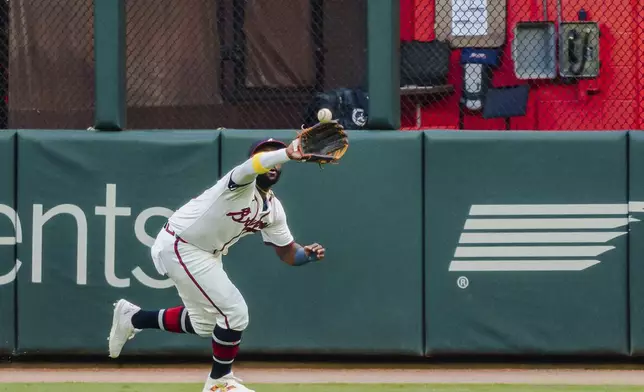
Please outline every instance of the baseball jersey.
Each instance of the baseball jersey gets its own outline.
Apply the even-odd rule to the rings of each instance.
[[[178,209],[169,219],[170,225],[177,235],[187,242],[203,250],[219,255],[226,255],[230,247],[243,237],[260,231],[264,242],[279,246],[286,246],[293,242],[293,237],[288,227],[285,212],[280,202],[270,190],[267,196],[265,207],[261,194],[256,188],[255,180],[250,183],[242,185],[235,184],[231,178],[234,168],[224,176],[213,186]]]

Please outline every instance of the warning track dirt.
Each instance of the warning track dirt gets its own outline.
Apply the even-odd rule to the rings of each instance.
[[[249,364],[238,364],[235,368],[235,374],[248,383],[418,383],[443,384],[462,383],[491,384],[608,385],[644,385],[644,366],[633,366],[628,369],[536,367],[506,367],[480,368],[426,366],[408,367],[398,367],[394,364],[373,366],[350,364],[344,369],[340,363],[329,366],[308,364],[304,366],[293,364]],[[133,365],[111,366],[100,364],[71,365],[35,364],[0,364],[0,382],[12,383],[35,382],[53,383],[58,382],[137,383],[202,383],[209,370],[209,365]]]

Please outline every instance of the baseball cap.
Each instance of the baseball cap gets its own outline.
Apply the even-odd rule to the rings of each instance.
[[[252,144],[249,150],[249,156],[252,156],[255,152],[255,151],[261,147],[267,146],[267,145],[276,147],[277,148],[286,148],[287,146],[285,143],[279,140],[272,138],[268,138],[266,139],[258,140]]]

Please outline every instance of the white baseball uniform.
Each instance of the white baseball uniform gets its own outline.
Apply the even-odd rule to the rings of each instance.
[[[285,212],[280,202],[270,190],[267,195],[265,205],[255,183],[257,160],[253,163],[250,159],[226,174],[213,186],[178,209],[169,219],[168,223],[159,233],[151,250],[152,259],[158,272],[169,277],[173,281],[190,317],[195,332],[202,337],[210,336],[216,324],[225,329],[244,330],[248,324],[248,308],[242,295],[229,278],[223,268],[222,257],[240,238],[260,231],[264,242],[278,246],[287,246],[294,241],[288,226]],[[284,151],[280,150],[262,154],[268,157],[268,163],[282,163],[288,160]],[[250,179],[252,182],[240,182],[240,179]]]

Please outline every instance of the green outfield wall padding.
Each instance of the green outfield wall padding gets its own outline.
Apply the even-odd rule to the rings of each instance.
[[[630,295],[630,330],[631,354],[638,357],[644,354],[644,227],[644,180],[644,134],[640,131],[631,131],[629,135],[629,197],[630,205],[629,212],[631,220],[629,227],[629,273]]]
[[[137,131],[118,133],[95,133],[71,131],[19,131],[19,147],[18,210],[22,224],[23,241],[18,248],[18,255],[24,264],[19,273],[20,284],[18,294],[20,337],[18,352],[22,355],[45,353],[86,354],[107,354],[107,340],[112,319],[112,304],[120,298],[125,298],[147,309],[169,308],[180,305],[181,301],[171,283],[157,273],[151,260],[149,247],[172,211],[213,184],[219,175],[219,131]],[[210,341],[196,336],[145,330],[127,345],[121,355],[179,353],[210,353]]]
[[[536,354],[623,355],[628,353],[627,264],[628,251],[627,132],[568,132],[435,132],[425,133],[425,168],[426,354]]]
[[[326,247],[327,257],[322,262],[293,268],[280,261],[271,247],[264,245],[259,234],[241,239],[222,260],[229,275],[245,297],[250,310],[250,323],[244,337],[241,353],[389,354],[422,355],[422,264],[421,260],[422,202],[422,138],[420,133],[349,131],[350,146],[341,163],[320,168],[314,164],[289,162],[284,165],[281,179],[274,189],[286,212],[289,226],[297,242],[303,245],[318,242]],[[272,137],[288,142],[297,135],[295,131],[231,131],[222,132],[222,171],[226,172],[245,160],[251,143],[259,138]]]
[[[21,238],[17,236],[15,206],[15,131],[2,130],[0,134],[0,180],[2,184],[0,188],[0,318],[0,354],[8,354],[13,352],[15,344],[15,277],[16,263],[15,242]]]
[[[241,354],[490,355],[642,355],[644,336],[642,244],[644,210],[644,137],[639,132],[447,132],[349,131],[350,148],[337,166],[287,162],[274,192],[283,204],[294,239],[302,245],[318,242],[328,249],[325,261],[294,268],[280,262],[272,247],[263,244],[260,233],[242,238],[223,259],[225,270],[244,296],[250,309],[250,323],[242,339]],[[94,132],[80,131],[22,130],[0,132],[0,220],[0,354],[106,355],[113,303],[123,297],[149,310],[181,305],[176,289],[153,269],[149,247],[171,212],[217,182],[221,176],[246,159],[252,141],[271,136],[288,143],[297,131],[229,130]],[[126,345],[122,355],[211,355],[210,339],[153,330],[140,333]],[[14,280],[15,260],[19,260],[18,277]]]

